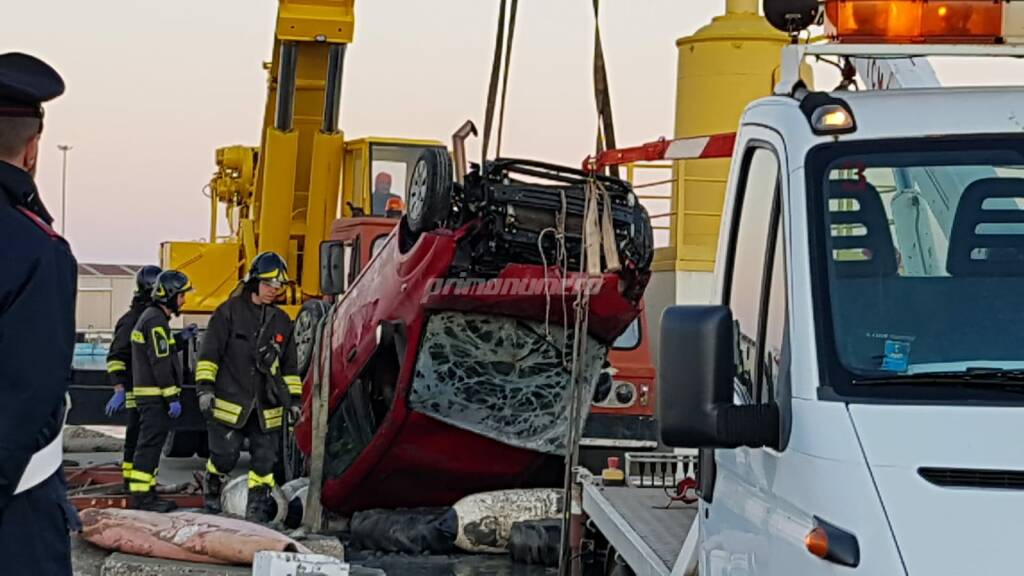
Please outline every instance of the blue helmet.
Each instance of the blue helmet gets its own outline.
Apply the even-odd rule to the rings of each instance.
[[[150,298],[158,276],[163,271],[160,267],[152,265],[147,265],[140,268],[136,274],[136,295],[144,296]]]

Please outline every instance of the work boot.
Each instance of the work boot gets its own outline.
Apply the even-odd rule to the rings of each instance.
[[[204,477],[204,507],[207,512],[213,514],[218,514],[222,512],[221,504],[220,500],[223,487],[226,479],[225,475],[218,474],[207,471]]]
[[[132,495],[132,509],[165,513],[173,511],[177,509],[177,505],[173,502],[159,498],[153,491]]]
[[[273,520],[275,504],[271,494],[271,488],[268,486],[260,486],[248,489],[248,497],[246,509],[246,520],[258,523],[266,524]]]

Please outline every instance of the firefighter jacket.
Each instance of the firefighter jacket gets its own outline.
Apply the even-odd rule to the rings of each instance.
[[[139,318],[148,305],[148,300],[137,296],[132,301],[130,308],[118,320],[115,326],[114,335],[107,356],[107,370],[110,381],[113,386],[122,386],[126,392],[126,398],[125,407],[129,409],[137,407],[132,386],[132,347],[131,334]]]
[[[0,277],[0,396],[3,400],[0,404],[0,517],[15,492],[33,455],[59,436],[63,423],[65,396],[71,382],[75,335],[75,305],[77,278],[77,264],[66,241],[50,228],[51,218],[39,201],[37,189],[29,173],[0,160],[0,258],[4,272]]]
[[[219,306],[213,314],[203,335],[196,367],[196,381],[199,392],[212,392],[215,397],[212,416],[215,420],[235,429],[243,428],[253,411],[257,412],[262,430],[268,431],[280,428],[284,422],[286,405],[299,402],[302,390],[302,382],[298,375],[295,344],[291,336],[292,323],[288,315],[276,306],[254,304],[251,291],[244,290]]]
[[[159,305],[152,304],[143,311],[131,334],[132,348],[132,358],[133,390],[137,403],[171,402],[179,401],[183,376],[181,358],[169,326],[169,317]]]

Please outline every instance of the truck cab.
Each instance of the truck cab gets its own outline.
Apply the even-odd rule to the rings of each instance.
[[[715,289],[709,305],[670,307],[663,315],[659,371],[662,439],[671,446],[699,449],[696,559],[700,574],[933,574],[1004,573],[1016,565],[1019,518],[1024,511],[1024,453],[1013,440],[1024,434],[1024,357],[1019,342],[1022,315],[1018,297],[1024,289],[1024,88],[946,88],[885,91],[809,91],[799,79],[799,65],[809,54],[891,57],[966,54],[963,46],[836,45],[787,47],[776,95],[755,101],[744,112],[736,136],[715,272]],[[973,47],[977,54],[1020,56],[1018,46]]]

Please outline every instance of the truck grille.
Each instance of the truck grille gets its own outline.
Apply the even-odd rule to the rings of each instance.
[[[930,483],[944,487],[964,487],[990,489],[999,489],[1020,490],[1024,489],[1024,471],[1004,470],[977,469],[935,468],[922,467],[918,469],[919,475]]]

